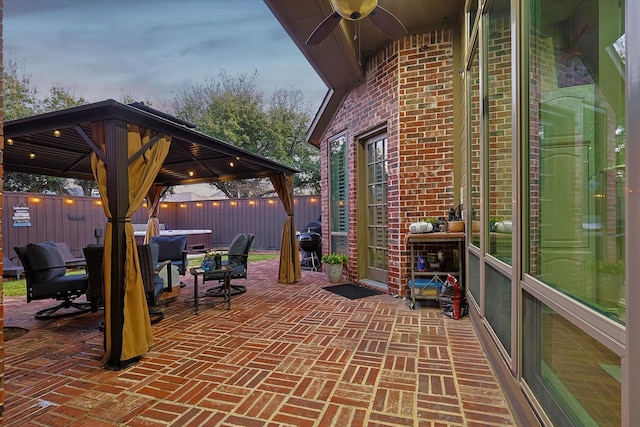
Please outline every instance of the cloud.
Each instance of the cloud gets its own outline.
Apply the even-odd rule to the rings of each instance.
[[[202,82],[222,69],[231,74],[259,71],[259,88],[268,93],[276,87],[295,85],[302,89],[310,102],[319,104],[327,89],[262,1],[256,0],[185,0],[178,2],[174,0],[55,0],[4,0],[4,40],[5,58],[22,62],[41,92],[56,84],[75,89],[76,94],[89,100],[118,99],[123,94],[132,94],[151,100],[170,100],[175,93]]]

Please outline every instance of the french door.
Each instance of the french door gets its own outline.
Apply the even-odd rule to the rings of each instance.
[[[387,151],[388,142],[386,134],[378,134],[363,141],[366,163],[366,183],[366,202],[366,263],[365,274],[367,278],[387,285],[388,263],[388,235],[387,212],[388,168]]]

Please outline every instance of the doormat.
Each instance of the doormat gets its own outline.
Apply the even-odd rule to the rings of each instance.
[[[323,289],[327,290],[336,294],[353,300],[367,297],[382,294],[380,291],[364,287],[362,287],[352,283],[345,284],[335,285],[323,287]]]

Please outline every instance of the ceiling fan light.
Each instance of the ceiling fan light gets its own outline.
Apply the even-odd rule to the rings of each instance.
[[[352,20],[357,20],[367,16],[375,9],[378,3],[378,0],[331,0],[336,12],[345,19]]]

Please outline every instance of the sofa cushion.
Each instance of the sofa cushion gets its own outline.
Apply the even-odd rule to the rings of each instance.
[[[36,271],[33,276],[36,282],[45,283],[50,281],[58,277],[65,275],[66,271],[65,263],[58,249],[55,244],[43,243],[30,243],[26,245],[26,254],[32,270]]]
[[[153,236],[150,241],[152,243],[157,243],[159,247],[158,262],[162,262],[168,260],[174,261],[182,259],[182,251],[186,250],[187,240],[187,236]]]
[[[228,263],[233,266],[243,264],[244,260],[244,256],[236,256],[239,255],[244,255],[247,247],[248,242],[248,238],[245,233],[241,233],[235,236],[228,250]]]

